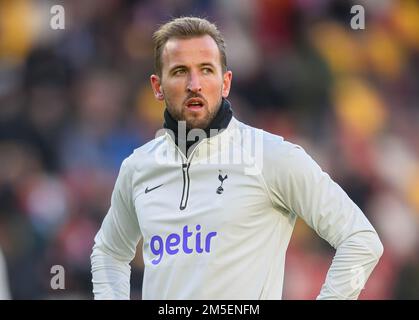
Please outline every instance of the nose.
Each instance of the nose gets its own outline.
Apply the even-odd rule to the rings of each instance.
[[[200,82],[199,76],[197,74],[193,73],[191,73],[189,78],[189,82],[187,87],[187,91],[190,92],[196,93],[201,92],[202,88]]]

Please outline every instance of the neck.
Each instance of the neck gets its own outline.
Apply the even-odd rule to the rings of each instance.
[[[187,140],[188,133],[194,128],[185,128],[179,132],[179,127],[182,128],[182,124],[179,124],[179,121],[175,120],[166,107],[164,114],[164,128],[171,130],[174,134],[175,142],[178,147],[181,147],[181,145],[186,146],[186,150],[180,150],[186,155],[192,151],[191,147],[197,144],[201,139],[211,137],[219,133],[227,127],[231,120],[233,115],[230,102],[223,98],[219,109],[217,113],[208,126],[204,130],[206,136],[196,136],[194,140]]]

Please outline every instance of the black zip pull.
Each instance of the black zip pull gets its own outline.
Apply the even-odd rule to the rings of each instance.
[[[180,204],[180,210],[184,210],[186,208],[188,200],[189,194],[190,181],[189,174],[189,163],[184,163],[182,164],[183,182],[183,187],[182,196]]]

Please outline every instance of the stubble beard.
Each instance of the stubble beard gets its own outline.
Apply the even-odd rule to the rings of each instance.
[[[186,129],[206,129],[210,124],[215,117],[219,110],[221,106],[222,98],[217,102],[217,105],[213,108],[206,108],[204,117],[195,117],[189,113],[189,115],[187,115],[188,112],[182,104],[180,111],[177,107],[173,108],[170,106],[174,105],[167,99],[165,99],[165,103],[166,107],[173,118],[177,121],[186,121]]]

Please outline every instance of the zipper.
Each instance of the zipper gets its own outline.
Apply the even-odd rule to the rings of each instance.
[[[182,165],[183,181],[183,187],[182,196],[180,204],[180,210],[184,210],[186,208],[189,196],[190,182],[189,172],[190,162],[186,163],[183,163]]]
[[[176,144],[172,137],[168,134],[169,139],[172,140],[173,143],[181,156],[185,161],[182,161],[182,167],[183,183],[182,196],[179,208],[182,210],[186,209],[189,197],[190,185],[189,169],[191,162],[192,159],[195,152],[202,143],[208,139],[209,138],[205,138],[201,140],[188,157],[185,156]]]

